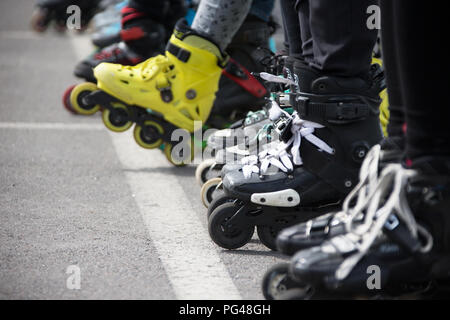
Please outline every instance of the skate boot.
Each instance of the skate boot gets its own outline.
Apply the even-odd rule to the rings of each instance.
[[[346,198],[343,203],[342,210],[324,215],[304,223],[301,223],[285,229],[278,234],[276,241],[276,246],[278,251],[286,255],[291,256],[299,251],[319,245],[335,236],[347,233],[347,221],[352,220],[353,225],[360,224],[364,221],[362,214],[354,215],[355,209],[369,197],[377,184],[380,169],[391,163],[399,163],[403,153],[404,137],[393,137],[383,139],[382,143],[373,147],[367,155],[362,164],[360,171],[360,179],[358,184]],[[288,276],[289,264],[284,262],[283,266],[274,267],[268,270],[265,274],[262,283],[263,294],[267,299],[272,300],[284,295],[287,290],[298,289],[299,284]],[[301,290],[306,289],[302,286]]]
[[[149,19],[144,13],[140,12],[133,8],[127,7],[122,9],[122,29],[120,32],[120,42],[114,43],[107,47],[99,50],[77,64],[74,71],[74,76],[93,83],[88,85],[92,89],[97,80],[94,76],[93,69],[102,62],[115,63],[123,65],[135,65],[153,56],[164,52],[164,43],[166,43],[167,32],[163,25]],[[78,105],[74,106],[70,100],[71,93],[75,86],[71,86],[63,93],[63,104],[68,111],[84,115],[89,115],[98,111],[97,109],[85,110]]]
[[[233,38],[226,50],[234,62],[227,65],[220,80],[219,88],[212,112],[213,116],[217,116],[228,118],[237,110],[252,111],[258,111],[265,105],[265,97],[269,97],[269,92],[262,82],[256,78],[250,73],[256,73],[267,71],[271,61],[272,62],[273,54],[269,48],[269,39],[273,31],[268,23],[258,19],[249,16],[244,22]]]
[[[361,203],[363,203],[372,192],[377,183],[380,170],[390,163],[399,163],[403,154],[404,137],[392,137],[383,139],[380,145],[375,145],[368,154],[364,160],[360,170],[359,181],[358,185],[352,191],[343,203],[343,207],[341,211],[328,214],[309,221],[283,230],[277,237],[277,249],[282,253],[291,256],[300,250],[316,246],[335,236],[346,232],[346,221],[351,218],[354,224],[362,222],[362,214],[355,217],[350,213]]]
[[[103,121],[107,128],[113,131],[120,132],[127,130],[135,123],[134,132],[134,138],[141,147],[152,149],[157,148],[164,144],[164,150],[167,157],[171,162],[183,163],[182,159],[175,160],[172,156],[172,132],[180,127],[190,133],[194,132],[194,121],[204,122],[208,119],[215,97],[222,68],[227,64],[227,58],[212,41],[196,33],[187,26],[184,21],[180,21],[176,26],[173,34],[168,44],[165,56],[160,55],[149,59],[133,67],[107,63],[100,64],[94,70],[94,74],[97,80],[97,86],[83,87],[83,84],[73,90],[70,99],[75,108],[90,111],[101,106],[104,108],[102,115]],[[189,148],[182,158],[189,159],[187,153],[191,153]],[[179,156],[183,153],[181,147]]]
[[[227,138],[236,137],[235,141],[227,147],[224,145],[217,148],[215,159],[211,162],[205,161],[197,168],[204,168],[203,174],[211,178],[202,185],[201,192],[201,199],[206,208],[208,208],[213,199],[219,195],[222,195],[221,185],[222,181],[220,176],[236,166],[240,167],[241,160],[252,155],[256,155],[263,151],[268,149],[279,141],[278,134],[275,128],[276,124],[281,118],[290,117],[293,111],[292,108],[281,109],[274,99],[270,101],[269,118],[240,128],[234,129]],[[225,165],[229,166],[223,171]],[[205,168],[208,164],[211,168]],[[212,207],[208,214],[212,212]]]
[[[298,77],[294,72],[294,65],[295,61],[301,62],[303,61],[292,57],[286,57],[281,54],[278,58],[279,60],[271,70],[274,70],[280,74],[284,74],[281,78],[270,74],[260,74],[259,76],[265,80],[273,90],[277,90],[284,93],[272,94],[272,98],[285,109],[284,110],[292,114],[292,105],[295,104],[295,92],[299,92]],[[214,178],[207,181],[203,187],[201,192],[202,202],[208,204],[208,217],[216,207],[222,204],[234,200],[225,196],[210,201],[209,197],[215,196],[214,192],[218,189],[221,196],[222,194],[222,180],[219,178]],[[224,177],[226,173],[241,168],[241,164],[230,164],[228,163],[222,168],[220,176]],[[383,70],[375,65],[371,67],[371,75],[376,82],[377,78],[382,74]],[[274,115],[271,120],[278,119],[279,115]],[[373,62],[381,66],[378,60]],[[214,165],[218,167],[217,163],[214,161]],[[278,82],[278,86],[274,85]]]
[[[222,194],[221,190],[221,173],[224,165],[228,165],[229,168],[234,167],[242,158],[252,154],[256,154],[265,149],[269,142],[278,140],[272,136],[277,133],[273,129],[272,122],[277,119],[285,112],[292,114],[293,110],[290,101],[289,90],[287,86],[291,85],[292,81],[287,79],[284,73],[283,77],[274,75],[283,73],[285,58],[282,54],[275,54],[266,64],[266,70],[275,73],[263,72],[252,72],[252,74],[264,81],[265,86],[271,91],[271,99],[276,104],[276,108],[271,101],[268,113],[265,109],[255,112],[250,112],[246,118],[235,123],[229,128],[216,132],[208,138],[208,147],[216,156],[205,160],[197,167],[196,174],[197,181],[202,185],[201,194],[201,198],[204,205],[209,208],[209,204],[217,194]],[[227,160],[231,159],[232,165]]]
[[[211,149],[211,154],[214,155],[216,151],[236,144],[239,142],[243,141],[246,129],[253,128],[257,131],[261,129],[265,124],[270,123],[268,110],[265,107],[260,110],[255,112],[251,111],[248,112],[245,118],[235,122],[228,128],[216,131],[207,138],[207,148]],[[219,176],[216,172],[222,169],[217,165],[214,156],[213,158],[205,159],[196,169],[195,177],[200,186],[210,179]],[[209,172],[214,170],[214,173]]]
[[[244,156],[249,155],[248,151],[254,143],[262,141],[261,135],[270,133],[269,128],[273,121],[280,117],[283,112],[293,113],[292,108],[287,105],[280,105],[284,112],[277,103],[281,99],[276,97],[275,93],[272,98],[274,103],[270,100],[267,101],[265,106],[260,110],[256,111],[249,111],[244,118],[234,123],[228,128],[216,131],[207,138],[207,148],[213,157],[205,160],[197,167],[195,176],[197,181],[201,186],[210,179],[220,176],[220,172],[227,159],[231,159],[237,161]],[[229,157],[224,153],[231,148],[238,149],[235,153],[237,157]]]
[[[106,6],[103,12],[96,14],[92,20],[93,29],[94,29],[93,33],[91,36],[91,40],[94,45],[99,48],[104,48],[121,41],[120,32],[122,28],[122,11],[127,5],[129,1],[122,1],[115,3],[111,3]]]
[[[450,178],[448,171],[450,159],[424,159],[414,162],[413,169],[405,169],[399,164],[391,164],[385,167],[372,194],[363,205],[354,208],[364,215],[364,222],[356,225],[349,221],[346,233],[332,238],[319,246],[300,251],[292,259],[290,267],[290,276],[296,281],[310,286],[309,294],[299,298],[405,298],[412,299],[431,298],[436,294],[442,294],[441,283],[448,283],[450,266],[450,246],[448,209],[450,204]],[[369,279],[370,275],[376,273],[378,277]]]
[[[264,152],[256,157],[248,157],[245,164],[242,168],[227,173],[222,180],[226,197],[235,198],[235,202],[222,204],[214,210],[209,218],[209,233],[213,241],[221,247],[233,249],[243,246],[251,239],[255,225],[261,242],[271,249],[276,249],[275,240],[279,231],[285,228],[333,211],[357,183],[359,168],[369,149],[380,141],[382,137],[379,119],[379,93],[384,87],[384,78],[378,76],[375,80],[369,72],[364,78],[345,79],[322,75],[315,70],[301,64],[295,64],[295,72],[299,79],[301,93],[297,93],[296,104],[297,113],[278,125],[281,141],[276,148]]]

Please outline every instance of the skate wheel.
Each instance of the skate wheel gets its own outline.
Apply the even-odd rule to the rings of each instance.
[[[131,127],[133,123],[129,121],[130,117],[129,111],[126,105],[121,103],[115,102],[111,104],[111,109],[104,109],[102,113],[102,118],[103,122],[108,129],[115,132],[123,132],[127,130]]]
[[[201,197],[203,205],[204,205],[207,209],[214,198],[214,194],[220,192],[218,188],[219,184],[221,184],[222,180],[221,178],[214,178],[209,180],[202,186],[201,191]]]
[[[77,114],[77,113],[73,108],[70,102],[70,96],[72,91],[76,85],[73,85],[71,86],[65,90],[64,94],[62,99],[64,108],[69,112],[73,114]]]
[[[289,277],[289,263],[278,263],[268,269],[263,277],[262,286],[262,290],[264,297],[268,300],[275,300],[288,290],[295,288],[300,285]]]
[[[89,82],[85,82],[74,87],[70,95],[70,103],[74,110],[78,113],[84,115],[91,115],[95,113],[100,109],[100,105],[88,105],[83,102],[83,97],[87,96],[92,92],[98,90],[97,86],[93,83]]]
[[[195,176],[196,180],[199,184],[201,186],[208,181],[208,180],[213,177],[208,177],[208,174],[212,172],[211,167],[215,164],[215,160],[213,159],[207,159],[203,161],[197,167],[195,172]],[[214,177],[215,177],[219,176],[218,175],[217,173]]]
[[[238,211],[239,207],[234,203],[224,203],[215,209],[209,217],[208,228],[211,239],[218,245],[223,248],[230,249],[237,249],[248,243],[252,237],[254,232],[254,226],[249,226],[244,228],[236,226],[234,226],[227,228],[225,226],[226,222]]]
[[[173,148],[172,144],[165,144],[164,147],[164,153],[168,161],[171,163],[175,166],[184,166],[191,161],[186,161],[185,156],[183,155],[183,151],[181,148],[179,153],[175,155],[173,151],[172,153]],[[191,160],[192,162],[194,156],[192,152],[191,153]]]
[[[313,291],[312,287],[308,287],[300,288],[302,287],[299,287],[295,288],[289,289],[282,293],[276,297],[276,300],[310,300],[312,297],[312,291]]]
[[[235,200],[235,199],[229,197],[224,194],[221,194],[213,199],[209,205],[208,208],[207,216],[209,219],[209,217],[216,208],[225,203],[232,202],[236,201]]]
[[[148,120],[142,125],[136,125],[134,129],[134,137],[137,144],[142,147],[148,149],[154,149],[159,147],[163,143],[162,136],[164,131],[161,125],[153,121]]]
[[[257,233],[260,240],[262,244],[263,244],[270,249],[275,251],[277,250],[276,245],[276,238],[278,234],[279,230],[275,230],[272,226],[259,225],[258,227],[257,225]]]

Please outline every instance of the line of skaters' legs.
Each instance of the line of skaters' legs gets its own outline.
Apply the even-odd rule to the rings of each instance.
[[[449,244],[448,197],[450,134],[445,122],[446,99],[437,87],[446,81],[441,81],[430,91],[428,70],[438,70],[441,59],[428,60],[425,56],[424,43],[429,42],[424,25],[415,23],[428,12],[407,1],[380,1],[382,55],[386,76],[379,65],[373,63],[373,53],[379,30],[367,28],[368,8],[378,5],[378,1],[282,0],[281,4],[286,50],[277,54],[271,53],[269,39],[273,30],[270,18],[273,1],[238,1],[202,0],[191,23],[178,19],[186,14],[181,3],[176,1],[153,1],[149,3],[134,0],[122,9],[120,40],[101,50],[77,66],[75,74],[89,82],[70,88],[64,97],[67,108],[81,114],[91,114],[101,110],[103,122],[109,129],[119,132],[134,126],[134,138],[140,146],[150,149],[161,148],[172,163],[183,164],[172,157],[186,154],[172,142],[173,133],[182,129],[195,137],[195,122],[201,121],[211,128],[221,129],[247,114],[244,119],[232,124],[230,129],[213,134],[208,140],[210,145],[232,143],[236,149],[223,148],[219,182],[215,188],[224,190],[208,201],[208,227],[212,240],[221,247],[235,249],[245,245],[251,238],[256,227],[260,241],[267,246],[293,256],[291,262],[269,273],[264,280],[266,297],[302,298],[375,294],[366,285],[367,268],[374,265],[381,271],[381,286],[376,294],[397,296],[416,291],[421,293],[440,284],[446,277]],[[389,99],[389,120],[384,138],[380,120],[380,93],[387,87]],[[199,180],[204,181],[204,173],[200,171]]]

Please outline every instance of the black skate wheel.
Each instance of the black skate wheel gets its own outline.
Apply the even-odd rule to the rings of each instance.
[[[262,286],[262,290],[264,297],[268,300],[275,300],[288,290],[296,288],[300,285],[290,278],[288,273],[289,265],[288,263],[278,263],[268,269],[263,277]]]
[[[215,209],[209,218],[208,224],[208,228],[211,239],[219,246],[226,249],[237,249],[248,243],[252,237],[254,232],[254,226],[243,227],[235,226],[227,228],[225,226],[226,222],[238,211],[239,207],[234,203],[225,203]]]
[[[257,233],[260,240],[264,245],[270,249],[275,251],[277,250],[276,245],[276,238],[278,234],[279,230],[278,230],[271,226],[270,226],[261,225],[257,226]]]
[[[137,144],[142,147],[148,149],[154,149],[159,147],[163,143],[162,136],[164,132],[163,127],[159,124],[151,120],[147,120],[141,125],[136,125],[134,129],[134,138]]]
[[[221,205],[225,203],[234,202],[235,199],[229,197],[224,194],[221,194],[213,199],[209,205],[208,207],[207,216],[208,220],[214,210]]]
[[[77,114],[77,113],[70,103],[70,96],[72,91],[76,85],[73,85],[71,86],[65,90],[62,100],[64,108],[69,112],[73,114]]]
[[[130,116],[129,111],[126,105],[116,102],[111,103],[111,109],[104,109],[102,113],[102,119],[106,127],[110,130],[116,132],[123,132],[127,130],[131,127],[133,123],[129,120]]]
[[[282,293],[278,296],[277,296],[275,300],[315,300],[313,299],[312,298],[312,293],[313,289],[311,287],[307,287],[301,288],[297,287],[297,288],[290,289]]]

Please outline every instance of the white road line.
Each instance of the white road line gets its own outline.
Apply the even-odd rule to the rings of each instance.
[[[10,30],[12,31],[0,31],[0,38],[9,39],[29,40],[36,39],[41,39],[45,37],[45,35],[43,34],[38,34],[37,32],[31,31],[14,31]]]
[[[237,300],[242,298],[220,258],[203,225],[194,211],[185,193],[175,176],[162,169],[171,166],[160,151],[141,149],[133,140],[132,133],[130,129],[127,133],[110,133],[117,154],[125,170],[126,177],[151,238],[176,295],[178,299],[214,299]],[[88,52],[90,47],[82,37],[72,38],[74,47],[80,60]]]
[[[54,122],[56,123],[48,122],[0,122],[0,129],[23,129],[28,130],[26,129],[35,130],[77,130],[75,131],[84,130],[105,130],[104,124],[97,124],[75,123],[62,123]]]
[[[176,294],[179,299],[242,299],[230,277],[206,231],[190,204],[190,202],[175,176],[160,168],[171,166],[159,150],[145,150],[135,144],[131,132],[119,134],[111,133],[112,140],[120,160],[125,170],[125,174],[150,235]]]

